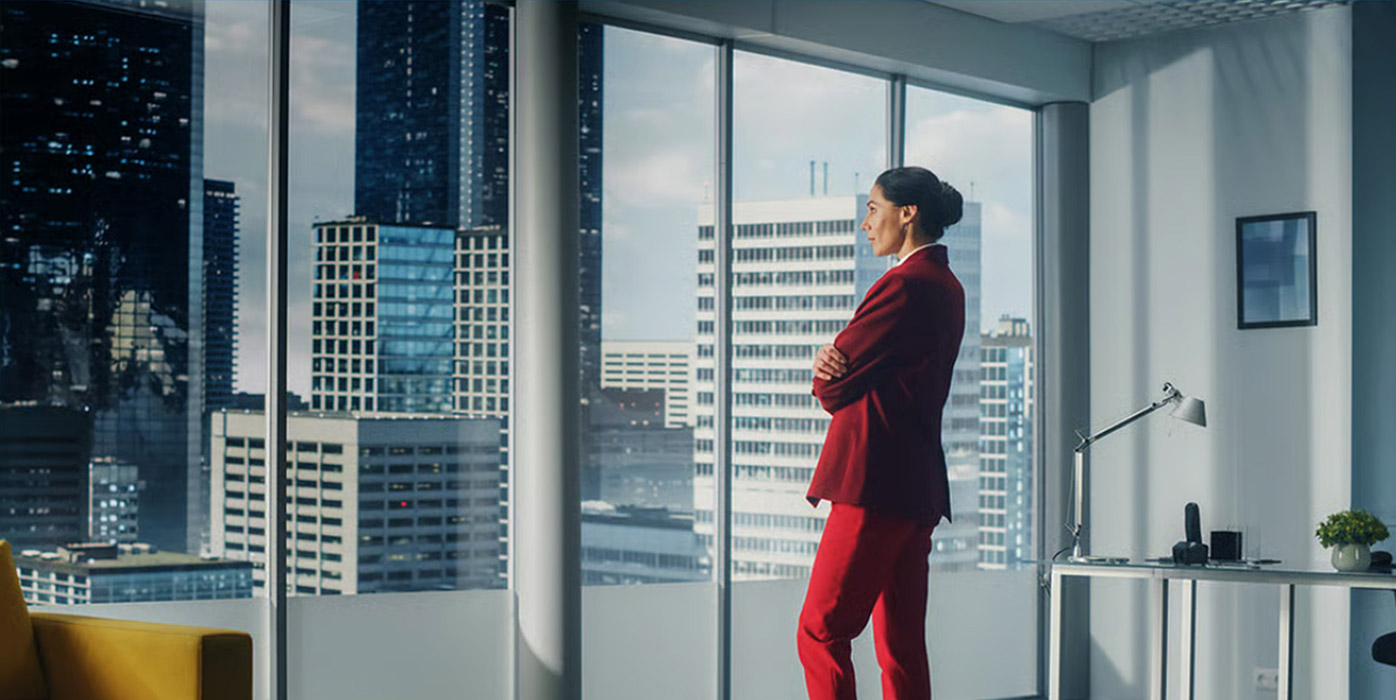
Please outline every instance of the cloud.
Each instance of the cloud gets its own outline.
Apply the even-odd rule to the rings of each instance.
[[[1007,107],[988,105],[976,110],[960,109],[928,117],[916,119],[909,104],[906,162],[931,169],[959,188],[968,197],[970,183],[980,183],[1005,189],[1005,182],[1025,182],[1031,178],[1032,156],[1032,116],[1028,111]]]
[[[604,166],[603,191],[606,206],[637,207],[641,206],[672,205],[696,206],[705,196],[705,187],[711,179],[710,161],[699,149],[688,146],[677,146],[618,156],[609,160]]]
[[[986,239],[995,238],[1003,238],[1013,242],[1031,243],[1032,237],[1032,220],[1026,213],[1015,210],[998,201],[990,201],[984,204],[982,230]]]
[[[293,38],[291,56],[292,129],[352,135],[355,127],[355,54],[353,45],[344,42],[299,34]]]

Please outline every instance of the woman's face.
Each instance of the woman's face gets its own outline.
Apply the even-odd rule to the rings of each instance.
[[[870,243],[875,256],[886,256],[896,253],[902,249],[911,221],[915,214],[915,206],[897,206],[886,199],[880,186],[875,184],[869,195],[866,216],[860,228],[865,232]]]

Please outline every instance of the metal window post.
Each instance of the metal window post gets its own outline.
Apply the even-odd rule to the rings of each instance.
[[[270,671],[271,699],[282,700],[288,699],[288,664],[286,534],[286,423],[285,400],[287,387],[288,187],[289,91],[291,0],[274,0],[268,5],[270,25],[270,94],[267,253],[268,373],[264,409],[267,429],[265,443],[267,540],[265,553],[266,591],[270,607],[269,615],[270,637],[264,662]]]
[[[732,572],[731,559],[732,485],[731,412],[732,346],[733,176],[732,151],[733,141],[734,49],[732,41],[722,41],[717,48],[716,71],[717,184],[714,234],[715,256],[714,430],[714,473],[715,483],[714,536],[717,609],[717,699],[728,700],[732,697],[731,680]]]

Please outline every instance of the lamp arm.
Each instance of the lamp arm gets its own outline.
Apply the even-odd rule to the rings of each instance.
[[[1165,383],[1163,391],[1164,396],[1142,409],[1091,435],[1082,435],[1078,430],[1077,434],[1081,441],[1074,450],[1078,453],[1084,452],[1089,446],[1135,421],[1182,397],[1181,393],[1169,383]]]
[[[1086,449],[1091,445],[1103,438],[1165,406],[1182,398],[1182,394],[1168,382],[1163,387],[1164,395],[1158,400],[1092,435],[1084,435],[1077,431],[1080,442],[1074,450],[1074,477],[1072,483],[1072,510],[1073,516],[1068,528],[1072,538],[1071,560],[1078,562],[1092,560],[1086,553],[1085,510]]]

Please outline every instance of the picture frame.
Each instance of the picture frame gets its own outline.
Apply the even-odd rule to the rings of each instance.
[[[1316,211],[1305,211],[1261,216],[1240,217],[1236,218],[1236,248],[1238,329],[1250,329],[1317,326],[1317,310]]]

